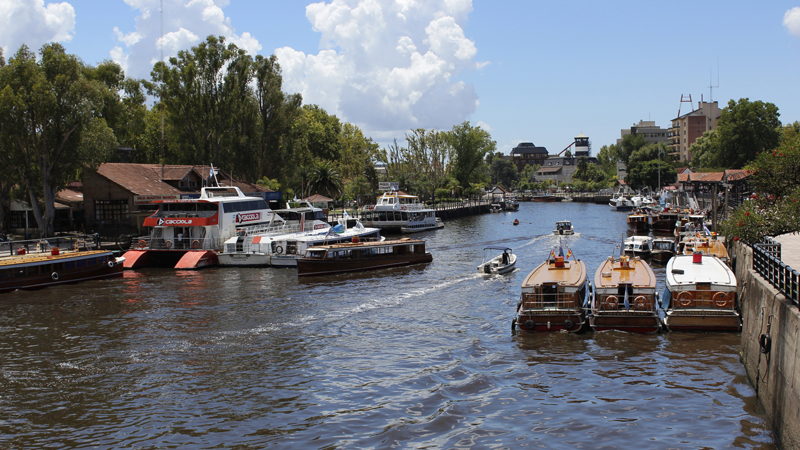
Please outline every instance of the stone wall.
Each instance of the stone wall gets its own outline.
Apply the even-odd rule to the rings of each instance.
[[[800,311],[753,269],[752,248],[737,242],[731,250],[732,261],[738,282],[743,321],[741,357],[749,379],[756,391],[758,400],[772,426],[781,448],[786,449],[800,448],[800,360],[798,356],[800,320]],[[768,335],[771,345],[768,351],[762,351],[763,336]]]

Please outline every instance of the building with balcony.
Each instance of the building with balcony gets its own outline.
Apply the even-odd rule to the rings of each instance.
[[[526,165],[543,165],[548,157],[548,150],[544,147],[538,147],[528,141],[521,143],[511,151],[511,161],[516,165],[518,172],[522,171]]]
[[[721,110],[719,109],[718,102],[706,102],[700,101],[697,109],[673,119],[668,134],[668,139],[667,143],[670,148],[669,154],[678,161],[691,162],[691,156],[689,149],[694,142],[706,132],[716,128],[721,115]]]

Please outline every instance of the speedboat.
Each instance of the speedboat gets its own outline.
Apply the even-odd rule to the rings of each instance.
[[[479,265],[477,267],[478,272],[489,274],[503,274],[511,272],[514,270],[517,257],[513,252],[511,248],[499,246],[489,246],[484,249],[485,256],[483,262]],[[501,254],[488,259],[488,255],[490,250],[501,250]]]
[[[595,331],[610,330],[618,330],[645,333],[651,333],[659,331],[661,327],[661,320],[658,313],[658,300],[656,292],[656,277],[650,265],[639,257],[632,257],[623,255],[616,259],[612,255],[598,267],[594,277],[594,297],[592,301],[590,324]]]
[[[624,239],[624,253],[636,256],[645,257],[645,258],[650,256],[652,248],[652,244],[653,238],[649,236],[632,236]]]
[[[737,303],[737,282],[735,274],[726,264],[717,257],[696,254],[674,256],[667,264],[665,281],[666,285],[662,300],[662,308],[666,310],[665,324],[671,330],[714,331],[739,331],[743,325]]]
[[[590,294],[590,285],[587,280],[587,268],[583,261],[575,259],[570,249],[564,257],[563,250],[559,248],[558,256],[553,249],[547,259],[538,266],[526,277],[521,286],[521,297],[517,306],[516,315],[512,322],[512,331],[517,329],[528,332],[551,331],[565,330],[572,332],[580,331],[586,322],[585,308],[589,306]]]
[[[500,204],[496,203],[492,203],[490,206],[490,212],[494,213],[498,213],[503,211],[503,207]]]
[[[620,192],[617,196],[611,198],[609,204],[612,210],[617,211],[630,211],[634,209],[635,205],[631,199]]]
[[[556,227],[553,234],[560,235],[574,235],[574,229],[570,221],[565,220],[556,222]]]

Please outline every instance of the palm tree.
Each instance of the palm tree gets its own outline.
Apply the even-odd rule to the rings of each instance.
[[[301,197],[304,198],[308,196],[310,192],[310,180],[312,176],[313,168],[307,165],[302,165],[297,168],[296,176],[299,180],[300,187]]]
[[[310,188],[316,193],[325,195],[334,198],[338,197],[342,191],[343,184],[342,179],[340,174],[333,165],[326,161],[319,161],[313,168],[310,178]]]

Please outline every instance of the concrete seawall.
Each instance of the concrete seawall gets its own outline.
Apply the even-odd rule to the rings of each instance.
[[[739,287],[739,295],[743,319],[743,327],[741,339],[741,359],[751,383],[755,388],[758,400],[771,424],[781,448],[786,449],[800,448],[800,359],[798,353],[800,345],[800,311],[776,289],[753,269],[753,250],[745,245],[737,243],[731,247],[732,260]]]

